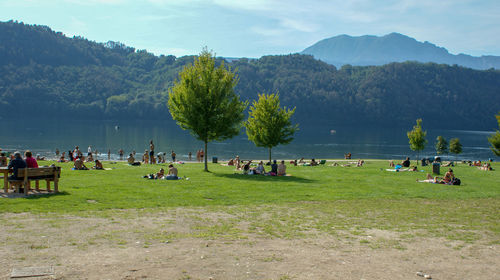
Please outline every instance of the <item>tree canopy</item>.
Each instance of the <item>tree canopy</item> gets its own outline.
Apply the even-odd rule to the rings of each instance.
[[[450,152],[455,154],[457,155],[461,153],[462,153],[462,144],[460,142],[459,138],[452,138],[450,141],[449,150]]]
[[[435,143],[436,152],[438,155],[442,154],[446,154],[448,150],[448,143],[446,139],[442,136],[438,136],[436,139],[436,145]]]
[[[230,69],[226,69],[223,62],[220,66],[216,67],[214,57],[210,52],[204,49],[192,65],[185,67],[179,74],[179,78],[169,90],[169,95],[168,106],[172,117],[182,129],[188,130],[199,140],[205,142],[205,171],[208,171],[207,158],[208,158],[207,143],[213,141],[221,141],[235,136],[239,134],[244,118],[243,112],[247,106],[247,102],[240,101],[239,96],[233,91],[237,83],[237,76]]]
[[[280,101],[278,93],[273,93],[271,94],[259,94],[258,100],[254,101],[249,111],[249,117],[245,124],[248,139],[254,143],[258,147],[265,147],[269,149],[269,161],[272,161],[271,152],[272,148],[278,145],[290,143],[293,139],[293,135],[298,128],[298,125],[292,125],[291,118],[295,111],[295,108],[291,109],[283,108],[280,107]]]
[[[408,140],[409,138],[410,149],[417,152],[417,166],[418,164],[418,155],[420,151],[422,151],[427,143],[426,136],[427,132],[422,130],[422,119],[416,119],[416,124],[411,131],[407,132]]]

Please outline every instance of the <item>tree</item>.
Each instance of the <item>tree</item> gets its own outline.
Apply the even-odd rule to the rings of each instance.
[[[442,136],[438,136],[436,139],[436,145],[435,143],[436,152],[438,155],[442,154],[446,154],[448,149],[448,143],[444,137]]]
[[[253,102],[249,112],[249,117],[245,124],[248,139],[253,142],[258,147],[267,147],[269,150],[269,162],[272,159],[271,154],[272,148],[280,144],[289,144],[293,139],[293,135],[298,129],[298,125],[292,125],[290,120],[296,109],[294,108],[288,111],[286,107],[280,108],[279,94],[259,94],[259,99]]]
[[[190,65],[184,68],[179,74],[179,78],[169,90],[168,106],[172,117],[183,130],[190,130],[191,134],[199,140],[204,142],[205,154],[205,165],[204,170],[208,171],[207,157],[208,159],[207,143],[213,141],[220,141],[231,138],[239,134],[244,118],[243,112],[247,106],[247,102],[240,101],[239,96],[233,92],[238,80],[235,73],[230,69],[226,69],[223,62],[219,67],[215,66],[215,59],[211,52],[204,49],[194,61],[194,65]]]
[[[462,151],[462,145],[459,140],[459,138],[454,138],[450,140],[449,151],[457,155],[461,153]]]
[[[495,134],[494,134],[490,137],[488,137],[488,140],[491,146],[490,147],[490,148],[496,156],[500,156],[500,130],[497,130]],[[500,111],[499,113],[496,117],[500,129]]]
[[[426,144],[427,144],[427,140],[425,139],[427,132],[422,130],[422,119],[417,119],[416,121],[416,125],[414,126],[412,131],[407,132],[407,135],[409,139],[410,149],[417,152],[417,166],[418,164],[419,152],[424,149]]]

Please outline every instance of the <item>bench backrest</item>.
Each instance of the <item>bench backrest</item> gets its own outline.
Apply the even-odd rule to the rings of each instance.
[[[51,167],[29,168],[22,168],[18,169],[17,179],[22,179],[26,177],[29,179],[30,178],[35,177],[38,179],[53,179],[57,176],[58,179],[60,176],[61,171],[61,167],[53,166]]]

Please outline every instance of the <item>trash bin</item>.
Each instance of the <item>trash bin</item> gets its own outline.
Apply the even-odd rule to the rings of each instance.
[[[213,157],[212,160],[213,163],[218,163],[218,158],[217,157]]]
[[[434,174],[440,174],[440,163],[436,163],[436,162],[432,164],[432,169]]]

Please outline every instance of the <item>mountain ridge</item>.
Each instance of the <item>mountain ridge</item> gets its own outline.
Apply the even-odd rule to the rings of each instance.
[[[500,69],[500,56],[484,55],[478,57],[460,53],[456,55],[449,53],[447,49],[436,45],[427,41],[421,42],[411,37],[398,33],[394,32],[383,36],[368,35],[354,36],[343,34],[321,40],[305,49],[299,53],[312,55],[317,59],[321,60],[338,67],[348,64],[356,66],[361,66],[382,65],[394,62],[415,61],[423,63],[432,62],[440,64],[458,65],[474,69],[483,70],[493,68]]]

